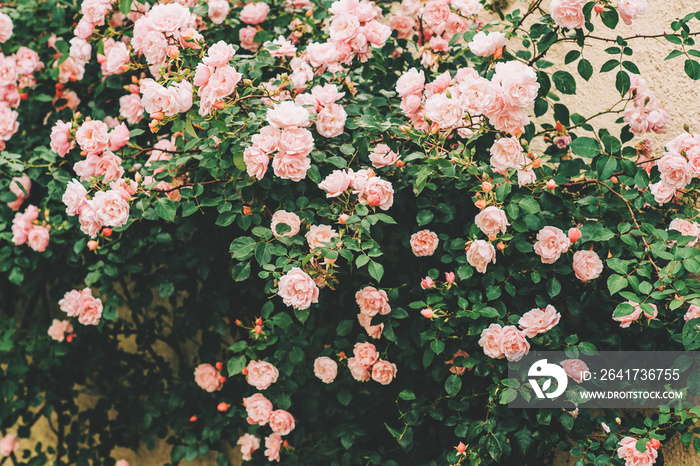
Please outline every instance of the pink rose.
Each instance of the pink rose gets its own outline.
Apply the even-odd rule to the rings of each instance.
[[[86,39],[90,37],[95,28],[95,24],[89,21],[85,18],[81,18],[76,27],[74,31],[75,36],[81,39]]]
[[[117,42],[106,54],[106,60],[104,68],[105,72],[104,74],[107,75],[123,73],[129,70],[130,55],[126,45],[122,42]]]
[[[355,298],[362,314],[372,317],[378,313],[384,315],[391,313],[391,308],[388,301],[387,293],[383,290],[378,290],[372,286],[367,286],[356,293]]]
[[[81,309],[82,295],[80,291],[75,290],[71,290],[65,294],[63,298],[58,302],[60,309],[64,312],[70,317],[74,317],[80,315]]]
[[[550,14],[557,26],[573,29],[578,28],[582,28],[585,22],[581,0],[552,0],[550,7]]]
[[[569,359],[563,360],[560,364],[565,371],[568,376],[572,378],[575,382],[580,384],[583,380],[583,372],[588,372],[588,367],[582,360],[578,359]]]
[[[230,6],[228,0],[208,0],[208,17],[213,23],[218,25],[223,23],[227,16],[230,10]]]
[[[396,365],[387,361],[379,359],[373,364],[371,374],[371,378],[375,381],[383,385],[387,385],[391,383],[396,376],[397,370]]]
[[[268,154],[278,150],[280,141],[281,132],[279,128],[272,126],[267,126],[262,128],[259,133],[252,136],[252,141],[254,145]]]
[[[270,10],[270,6],[263,2],[256,3],[249,3],[245,5],[240,14],[240,18],[242,22],[248,24],[252,25],[256,25],[261,23],[265,21]]]
[[[306,233],[305,237],[310,249],[313,250],[317,248],[324,247],[326,243],[332,243],[332,239],[340,236],[337,231],[328,225],[315,225],[310,227],[309,231]]]
[[[443,94],[437,94],[429,97],[425,104],[425,117],[432,122],[437,124],[441,129],[449,129],[461,125],[464,113],[462,107],[457,99],[453,98],[449,98]]]
[[[687,244],[688,247],[692,247],[697,243],[700,232],[700,226],[695,222],[691,222],[684,219],[676,218],[671,221],[669,226],[669,230],[674,230],[680,232],[684,236],[695,238]]]
[[[0,440],[0,456],[9,457],[13,453],[19,451],[19,439],[13,434],[8,434],[1,439]],[[3,20],[2,16],[7,16],[0,12],[0,31],[2,31],[3,27],[2,20]],[[2,36],[0,34],[0,42],[5,42],[5,40],[2,40]]]
[[[338,366],[336,362],[332,359],[324,356],[325,357],[318,357],[314,362],[314,375],[318,378],[324,383],[328,384],[333,382],[337,376]]]
[[[378,144],[369,156],[369,158],[375,168],[381,168],[387,166],[393,165],[397,162],[399,158],[398,154],[390,150],[388,146],[384,144]]]
[[[499,347],[501,352],[509,362],[516,362],[529,352],[530,346],[526,339],[524,334],[514,326],[510,325],[503,328],[499,336]]]
[[[285,101],[268,110],[266,116],[267,122],[276,127],[283,129],[293,127],[306,127],[310,126],[309,113],[305,108],[297,104],[293,101]]]
[[[278,38],[272,41],[267,41],[264,45],[269,51],[271,56],[278,58],[286,57],[291,58],[295,56],[297,51],[296,47],[293,43],[286,39],[282,36],[279,36]]]
[[[501,359],[503,356],[500,346],[501,335],[503,331],[502,327],[498,324],[491,324],[482,331],[478,343],[484,350],[485,355],[495,359]]]
[[[357,316],[360,326],[364,328],[366,332],[371,338],[376,339],[380,339],[384,328],[384,324],[375,325],[371,325],[372,318],[360,312]]]
[[[266,152],[255,146],[251,146],[244,150],[243,158],[246,165],[246,170],[249,176],[253,177],[259,180],[262,179],[266,172],[270,159]]]
[[[380,48],[383,47],[386,42],[391,35],[391,28],[375,20],[372,20],[364,25],[364,34],[368,42],[374,47]]]
[[[10,17],[4,13],[0,13],[0,43],[6,42],[12,36],[13,28],[13,23]]]
[[[598,255],[593,251],[577,251],[573,257],[573,267],[576,277],[585,282],[598,278],[603,270],[603,264]]]
[[[667,186],[663,181],[659,181],[658,183],[650,184],[649,188],[654,197],[656,202],[660,204],[664,204],[672,200],[676,194],[676,188]]]
[[[427,229],[426,230],[422,230],[413,234],[410,239],[410,243],[413,254],[417,257],[421,257],[432,256],[438,247],[439,241],[437,234]]]
[[[140,90],[142,94],[142,101],[144,108],[149,114],[153,114],[157,112],[161,112],[166,116],[173,116],[181,111],[180,108],[179,96],[176,88],[173,86],[166,88],[149,78],[141,80]]]
[[[549,264],[555,263],[563,253],[567,252],[570,246],[570,241],[567,236],[563,231],[556,227],[546,226],[539,231],[537,235],[537,241],[534,245],[534,249],[537,254],[541,256],[542,263]]]
[[[81,292],[81,309],[78,318],[79,322],[84,325],[97,325],[101,318],[103,310],[103,305],[101,300],[92,296],[91,289],[87,288]]]
[[[477,271],[484,274],[489,263],[496,263],[496,254],[494,246],[490,243],[483,240],[475,240],[470,246],[466,254],[467,260],[470,265],[476,268]]]
[[[272,412],[268,421],[271,429],[275,434],[286,435],[290,433],[295,427],[295,421],[292,415],[288,412],[284,410],[279,409]]]
[[[299,233],[300,227],[300,219],[295,213],[291,213],[283,210],[277,210],[272,217],[271,229],[275,237],[285,236],[290,237]],[[277,231],[277,224],[286,224],[292,229],[284,234],[279,234]]]
[[[379,354],[376,349],[374,345],[370,343],[356,343],[353,350],[354,356],[357,363],[369,368],[371,366],[379,359]]]
[[[547,305],[546,308],[540,309],[535,308],[525,313],[520,319],[518,323],[523,333],[526,337],[533,338],[539,333],[543,334],[550,330],[559,323],[561,315],[552,305]]]
[[[75,138],[81,149],[89,153],[99,153],[108,149],[109,142],[108,131],[108,127],[103,121],[91,120],[83,123],[77,131],[76,130]]]
[[[625,460],[625,466],[650,466],[655,463],[658,455],[658,451],[651,447],[651,442],[647,442],[647,449],[643,452],[639,452],[636,447],[637,439],[635,438],[626,436],[618,442],[619,447],[617,450],[617,454],[619,458]]]
[[[107,191],[100,191],[95,194],[91,202],[93,207],[97,212],[101,221],[104,226],[119,227],[127,223],[129,216],[129,204],[117,191],[109,190]]]
[[[369,367],[362,364],[354,357],[348,359],[348,367],[350,371],[353,378],[357,381],[361,382],[365,382],[369,381],[370,377],[370,372]]]
[[[197,65],[194,78],[193,80],[193,84],[199,87],[204,87],[208,82],[211,75],[215,70],[213,68],[202,63]]]
[[[110,8],[109,3],[106,3],[100,0],[83,0],[80,10],[84,19],[98,25],[103,25],[106,14],[109,12]]]
[[[505,104],[515,107],[528,107],[533,103],[537,95],[540,85],[537,80],[536,72],[530,67],[518,61],[509,61],[496,64],[495,69],[495,73],[492,79],[493,84],[500,85],[503,94]]]
[[[278,294],[282,297],[285,305],[290,306],[296,309],[305,309],[309,308],[311,304],[318,302],[319,290],[316,284],[311,277],[298,267],[294,267],[288,272],[280,278]]]
[[[254,38],[257,33],[257,29],[253,26],[247,26],[249,27],[242,28],[239,32],[239,40],[241,43],[241,47],[251,52],[255,52],[259,49],[260,43],[255,42]]]
[[[38,225],[33,225],[29,231],[27,241],[28,244],[34,251],[41,252],[45,251],[49,243],[50,236],[49,235],[49,231],[46,227]]]
[[[256,393],[250,397],[242,399],[247,412],[247,422],[250,424],[258,424],[262,426],[266,425],[273,410],[273,405],[265,396],[259,393]]]
[[[398,33],[397,37],[400,39],[410,39],[414,35],[415,31],[416,23],[414,19],[408,16],[400,15],[395,15],[390,17],[389,26]]]
[[[273,433],[265,439],[265,445],[266,449],[264,453],[270,462],[275,461],[280,462],[280,457],[279,453],[283,442],[281,436]]]
[[[490,162],[493,169],[498,172],[503,173],[507,172],[507,170],[515,168],[519,169],[526,162],[523,153],[523,149],[517,138],[511,137],[509,138],[502,138],[496,141],[490,150],[491,155]]]
[[[62,157],[66,155],[75,145],[75,141],[71,141],[70,132],[73,126],[69,123],[66,123],[61,120],[58,120],[51,130],[50,138],[51,138],[50,146],[52,150]]]
[[[696,305],[692,304],[691,304],[686,313],[684,316],[684,320],[687,321],[700,318],[700,307]]]
[[[344,131],[347,114],[344,108],[338,104],[330,104],[317,113],[316,127],[317,131],[323,136],[327,138],[332,138],[341,135]]]
[[[487,57],[495,54],[497,51],[502,49],[508,42],[504,33],[498,32],[485,33],[481,31],[476,34],[468,45],[471,51],[476,55],[482,57]]]
[[[215,367],[210,364],[200,364],[195,368],[194,375],[195,381],[199,387],[208,392],[212,392],[220,390],[223,386],[220,372]]]
[[[157,4],[148,12],[147,17],[151,27],[155,30],[163,33],[167,36],[171,36],[182,27],[186,26],[190,21],[191,14],[189,8],[176,3],[171,4]]]
[[[228,64],[235,52],[232,45],[228,44],[223,41],[220,41],[210,47],[208,51],[207,56],[202,59],[202,61],[205,65],[213,67],[220,67]],[[251,6],[253,4],[248,4],[247,7]]]
[[[684,189],[687,184],[692,180],[692,175],[689,168],[687,160],[681,155],[671,153],[667,153],[657,162],[657,166],[661,175],[661,180],[666,186],[677,189]]]
[[[146,33],[137,50],[141,52],[149,65],[159,65],[165,62],[167,57],[168,43],[164,34],[158,31],[153,30]]]
[[[81,227],[81,231],[88,235],[92,238],[96,237],[103,225],[101,218],[98,212],[94,207],[92,201],[87,201],[80,211],[79,216],[79,220]]]
[[[342,14],[335,17],[332,21],[329,28],[329,34],[332,41],[337,42],[346,42],[355,37],[358,33],[360,29],[360,23],[355,15],[349,14]]]
[[[130,133],[127,127],[124,123],[121,123],[112,130],[109,134],[109,150],[114,151],[118,150],[126,145],[129,141]]]
[[[338,92],[337,86],[333,84],[327,84],[324,86],[315,86],[311,91],[311,95],[319,106],[323,107],[330,106],[335,103],[342,98],[346,94],[343,92]]]
[[[247,374],[246,379],[249,384],[255,387],[259,390],[267,389],[271,384],[277,381],[279,373],[276,367],[270,363],[263,361],[250,361],[247,367],[248,374]]]
[[[335,170],[325,178],[318,186],[321,189],[327,191],[326,197],[329,198],[337,197],[344,193],[349,188],[351,181],[351,179],[346,170]]]
[[[425,78],[423,70],[419,72],[414,68],[412,68],[403,74],[398,80],[396,86],[396,90],[399,96],[404,97],[411,95],[420,95],[424,89],[425,83]]]
[[[253,435],[247,433],[238,438],[237,445],[241,445],[241,452],[243,461],[250,461],[252,458],[251,454],[260,447],[260,443],[259,438]]]
[[[430,26],[438,26],[446,22],[450,14],[448,3],[438,0],[431,0],[424,6],[422,14],[422,19]]]
[[[319,43],[312,42],[307,45],[306,50],[310,64],[315,67],[328,66],[337,63],[340,57],[340,53],[337,46],[333,42]]]
[[[59,342],[63,342],[65,338],[66,333],[70,334],[74,330],[72,325],[68,320],[62,321],[57,319],[53,319],[52,325],[48,328],[48,335],[54,340]]]
[[[78,180],[74,179],[67,185],[66,191],[63,196],[62,199],[67,208],[66,213],[70,216],[79,215],[81,211],[87,202],[87,191],[81,183]]]
[[[309,130],[305,128],[288,128],[282,130],[278,143],[280,151],[285,153],[286,155],[304,157],[308,156],[314,148],[313,136]]]
[[[633,322],[637,320],[643,312],[646,317],[650,319],[655,318],[658,314],[658,310],[656,304],[649,304],[653,309],[653,315],[649,315],[646,311],[643,311],[640,304],[636,302],[630,301],[625,302],[634,307],[634,311],[628,315],[617,317],[613,317],[613,320],[620,322],[620,328],[628,328],[631,324]]]
[[[140,122],[143,117],[144,108],[139,95],[137,94],[131,94],[120,97],[119,101],[120,107],[120,116],[126,119],[128,123],[133,124]]]
[[[617,5],[618,11],[625,24],[630,25],[634,19],[641,15],[648,14],[648,7],[647,0],[619,0]]]
[[[394,197],[394,191],[390,182],[375,176],[373,176],[366,181],[359,194],[358,199],[361,204],[368,204],[371,206],[376,206],[385,211],[389,209],[393,205]]]
[[[489,206],[476,215],[475,220],[476,225],[480,228],[483,233],[488,236],[497,235],[499,232],[505,234],[507,226],[509,225],[505,212],[497,207]]]
[[[310,167],[310,159],[305,156],[301,156],[289,155],[283,152],[278,152],[274,157],[272,165],[275,175],[283,179],[289,179],[295,182],[298,182],[305,178],[307,172]]]

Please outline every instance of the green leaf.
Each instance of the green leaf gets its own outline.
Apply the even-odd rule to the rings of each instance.
[[[685,62],[685,72],[691,79],[696,80],[700,80],[700,64],[696,61],[688,58]]]
[[[574,77],[569,73],[565,71],[556,71],[552,76],[552,81],[554,82],[556,89],[563,93],[571,95],[576,93],[576,82]]]
[[[245,355],[241,355],[236,357],[229,359],[227,366],[227,372],[229,377],[240,373],[246,365],[247,360]]]
[[[577,65],[577,69],[580,76],[587,81],[590,79],[593,73],[593,68],[590,62],[585,59],[581,59]]]
[[[400,398],[404,400],[409,401],[416,399],[416,395],[410,390],[405,389],[400,392],[399,397]]]
[[[443,341],[439,340],[432,340],[430,344],[431,349],[437,354],[439,355],[440,354],[444,351],[445,347],[445,343]]]
[[[445,383],[445,389],[448,394],[453,397],[460,391],[462,385],[462,381],[460,377],[455,374],[451,374],[448,378]]]
[[[125,15],[129,14],[131,10],[132,0],[119,0],[119,11],[124,15]]]
[[[607,284],[608,288],[611,295],[614,294],[628,286],[628,281],[625,277],[615,274],[608,277]]]
[[[426,225],[430,223],[434,217],[434,215],[432,211],[428,210],[420,210],[416,216],[417,224],[420,226]]]
[[[615,29],[619,21],[618,12],[613,7],[607,6],[600,16],[604,25],[611,29]]]
[[[695,318],[697,319],[692,319],[685,323],[683,330],[683,343],[687,351],[692,351],[700,349],[700,318]]]
[[[569,144],[569,146],[574,153],[583,157],[590,158],[594,157],[601,153],[601,147],[599,143],[596,139],[588,137],[578,137]]]
[[[230,250],[234,258],[240,261],[245,260],[252,256],[255,250],[257,243],[253,238],[249,237],[238,237],[231,243]]]
[[[168,221],[174,221],[175,219],[178,203],[171,200],[166,197],[158,198],[155,204],[155,210],[158,215],[162,218]]]
[[[371,277],[374,278],[379,284],[384,273],[384,267],[380,264],[376,262],[373,261],[369,263],[368,267],[368,271]]]
[[[615,84],[616,88],[621,95],[625,95],[629,91],[631,83],[630,81],[630,77],[628,73],[622,70],[619,70],[616,75],[616,82]]]
[[[344,336],[349,334],[352,329],[353,324],[353,320],[343,320],[338,324],[336,332],[338,336]]]
[[[340,403],[345,406],[349,405],[352,399],[352,395],[351,392],[345,389],[340,389],[337,394],[337,398]]]

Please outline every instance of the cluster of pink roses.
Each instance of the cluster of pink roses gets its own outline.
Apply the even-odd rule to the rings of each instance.
[[[311,125],[309,118],[309,112],[303,107],[292,101],[285,101],[267,111],[267,121],[270,125],[261,129],[259,133],[253,136],[253,145],[244,150],[244,160],[249,176],[261,179],[266,174],[270,159],[270,154],[274,154],[272,165],[275,176],[297,182],[305,178],[311,164],[309,156],[314,147],[313,136],[307,127]]]
[[[642,313],[649,319],[655,318],[658,314],[658,310],[656,304],[649,304],[653,310],[653,314],[648,314],[646,310],[641,307],[640,303],[630,301],[625,302],[634,307],[634,311],[630,314],[624,316],[618,317],[613,317],[613,320],[620,322],[620,328],[627,328],[634,322],[638,320]]]
[[[649,186],[651,192],[658,203],[663,204],[672,200],[678,190],[682,190],[695,178],[700,177],[700,135],[685,133],[678,136],[666,144],[666,150],[658,161],[657,166],[661,176],[660,181]]]
[[[153,120],[159,121],[166,117],[171,117],[181,113],[187,112],[192,106],[193,102],[193,89],[192,84],[185,80],[177,82],[166,87],[150,78],[140,80],[141,101],[145,110]]]
[[[520,187],[525,185],[534,183],[537,178],[533,168],[534,163],[525,157],[523,148],[516,137],[508,137],[496,140],[490,150],[490,163],[491,167],[495,172],[507,175],[510,169],[515,169],[517,174],[518,183]]]
[[[491,80],[481,77],[474,68],[459,68],[453,78],[448,71],[440,75],[432,82],[426,85],[424,73],[413,68],[399,78],[396,85],[396,91],[402,99],[401,108],[417,129],[428,131],[431,127],[442,130],[456,130],[463,138],[473,135],[473,128],[481,122],[481,117],[488,118],[491,125],[499,131],[503,131],[516,136],[520,135],[530,120],[523,109],[532,105],[540,87],[533,68],[516,61],[496,63],[494,75]]]
[[[99,298],[93,297],[91,288],[86,288],[81,291],[76,290],[72,290],[66,293],[62,299],[58,302],[60,309],[70,317],[77,317],[79,322],[84,325],[97,325],[101,318],[103,311],[103,306],[102,302]]]
[[[0,150],[5,149],[5,143],[19,130],[18,113],[13,109],[18,107],[22,99],[27,97],[25,90],[35,85],[37,80],[32,76],[34,72],[44,67],[36,52],[22,45],[14,54],[5,56],[0,52]],[[10,19],[10,35],[12,28],[12,24]],[[0,19],[0,27],[4,23]]]
[[[325,178],[318,186],[327,192],[326,197],[330,198],[339,196],[349,189],[358,196],[358,201],[362,204],[368,204],[386,211],[393,205],[394,197],[394,192],[392,183],[377,176],[372,169],[363,169],[356,171],[349,169],[346,170],[335,170]]]
[[[223,99],[232,94],[235,90],[236,85],[240,82],[242,75],[236,71],[233,67],[228,64],[235,52],[232,46],[222,41],[220,41],[210,47],[207,54],[202,61],[197,67],[194,79],[194,84],[199,87],[200,105],[199,114],[203,116],[210,115],[212,108],[223,108]]]
[[[341,135],[344,131],[347,114],[342,105],[336,103],[346,94],[343,92],[339,92],[336,84],[327,84],[323,86],[318,85],[312,88],[311,92],[297,95],[295,99],[296,103],[303,106],[312,115],[316,115],[315,125],[319,134],[327,138],[332,138]]]
[[[269,461],[280,461],[279,452],[283,444],[282,437],[290,433],[295,427],[295,421],[293,416],[287,411],[280,409],[274,410],[272,403],[263,394],[257,393],[249,397],[243,399],[243,403],[247,411],[247,422],[252,425],[258,424],[259,426],[269,425],[273,433],[265,439],[265,443],[266,449],[265,454]],[[259,441],[257,437],[247,434],[237,441],[242,447],[244,460],[251,460],[251,454],[259,447]]]
[[[119,179],[110,183],[110,189],[105,191],[99,191],[95,193],[92,199],[87,199],[88,192],[78,180],[73,179],[68,185],[62,199],[66,207],[66,211],[69,216],[78,216],[82,231],[94,239],[102,227],[119,227],[125,225],[129,218],[130,209],[129,204],[131,197],[136,191],[135,183],[124,179]]]
[[[639,135],[649,132],[662,133],[666,133],[667,129],[671,122],[670,113],[666,110],[661,102],[655,94],[650,90],[641,88],[645,83],[644,79],[636,75],[630,74],[630,92],[633,96],[634,106],[624,111],[624,122],[629,124],[631,133]]]
[[[658,455],[657,447],[655,448],[652,440],[646,443],[646,450],[643,452],[638,451],[636,447],[637,439],[635,438],[626,436],[618,442],[619,447],[617,450],[617,454],[619,458],[625,460],[625,466],[650,466],[655,463]]]
[[[199,364],[195,369],[194,374],[195,381],[200,388],[210,393],[221,389],[226,379],[221,374],[217,368],[210,364]]]
[[[572,243],[580,239],[580,230],[573,228],[569,230],[568,235],[558,228],[550,226],[546,226],[539,231],[537,235],[537,241],[533,246],[535,251],[541,258],[542,263],[547,264],[553,264],[560,258],[561,254],[568,252]],[[585,282],[593,280],[599,277],[603,270],[603,264],[598,254],[591,250],[587,251],[578,251],[573,254],[573,267],[576,277]]]
[[[47,334],[54,340],[58,342],[63,342],[66,338],[66,334],[70,334],[75,330],[70,322],[71,321],[63,320],[53,319],[52,324],[49,328]],[[70,343],[70,337],[69,340]]]
[[[75,147],[76,141],[81,150],[81,154],[86,157],[85,161],[79,162],[74,166],[75,172],[84,179],[88,179],[92,176],[105,176],[104,183],[120,178],[124,171],[121,165],[121,159],[111,152],[121,149],[129,142],[130,133],[125,123],[119,123],[115,118],[109,118],[104,121],[96,120],[87,120],[79,126],[75,132],[72,124],[58,120],[52,128],[50,136],[50,146],[52,150],[62,157]],[[105,156],[100,157],[103,152]]]
[[[691,241],[686,246],[691,247],[695,246],[700,238],[700,225],[696,222],[692,222],[684,219],[676,218],[671,221],[669,226],[669,230],[674,230],[680,232],[684,236],[695,238]]]
[[[387,315],[392,311],[388,301],[388,297],[386,291],[377,289],[371,286],[367,286],[356,293],[355,298],[361,312],[357,316],[359,324],[363,327],[369,336],[375,339],[380,339],[384,328],[384,323],[376,325],[371,325],[372,317],[378,314],[383,315]]]
[[[240,16],[241,22],[249,25],[239,30],[239,39],[243,48],[252,52],[256,52],[260,45],[253,40],[259,29],[257,26],[265,21],[270,10],[270,6],[263,2],[247,3],[241,11]]]
[[[14,201],[8,202],[7,204],[12,210],[17,211],[20,207],[24,201],[29,195],[31,188],[31,179],[25,174],[20,175],[22,176],[12,178],[9,187],[10,191],[18,198]]]
[[[375,346],[371,343],[366,342],[364,343],[356,343],[353,350],[354,356],[348,359],[348,367],[351,371],[351,375],[359,382],[367,382],[371,379],[383,385],[387,385],[391,383],[396,376],[397,370],[396,365],[387,361],[380,359]]]
[[[34,251],[43,252],[48,246],[50,237],[49,232],[49,226],[44,222],[39,220],[39,212],[37,206],[30,205],[26,208],[24,213],[16,212],[12,225],[13,243],[18,246],[27,243]]]

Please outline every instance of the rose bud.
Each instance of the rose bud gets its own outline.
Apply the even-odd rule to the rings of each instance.
[[[427,276],[421,280],[421,287],[424,289],[428,289],[433,287],[434,285],[434,283],[431,277]]]
[[[158,121],[159,121],[163,120],[164,116],[164,113],[159,111],[151,114],[150,115],[151,119]]]
[[[546,186],[548,189],[553,190],[557,187],[556,182],[553,180],[551,179],[547,181]]]
[[[252,211],[250,206],[243,206],[243,214],[246,215],[251,215]]]
[[[223,402],[222,402],[217,405],[217,410],[220,412],[225,412],[228,410],[229,406],[227,403]]]
[[[66,336],[66,340],[69,344],[70,343],[75,339],[76,335],[77,334],[73,333]]]
[[[431,309],[426,309],[428,308],[421,310],[420,312],[422,316],[429,319],[433,317],[434,313]]]
[[[349,217],[349,215],[347,214],[342,214],[339,216],[338,223],[345,225],[347,220]]]
[[[401,168],[405,166],[405,162],[400,160],[398,161],[397,161],[395,165],[397,166],[395,167]]]
[[[503,250],[504,250],[506,246],[503,242],[499,242],[496,247],[497,247],[497,249],[502,251]]]
[[[219,379],[219,383],[221,384],[225,383],[226,379],[226,377],[222,376]]]
[[[103,228],[102,232],[105,237],[107,237],[111,236],[113,231],[111,228],[106,227],[104,228]]]
[[[88,249],[92,250],[96,250],[98,248],[98,244],[97,241],[91,240],[87,242],[87,245]]]
[[[197,416],[194,415],[190,417],[189,421],[192,422],[196,422],[198,420]]]
[[[486,193],[490,192],[492,188],[492,184],[490,182],[486,181],[484,181],[481,186],[482,186],[482,190]]]
[[[235,322],[237,326],[242,326],[242,322],[239,320],[237,318]]]
[[[221,371],[223,368],[223,363],[221,362],[217,362],[215,365],[216,369],[219,371]]]
[[[598,14],[602,13],[604,10],[604,5],[599,3],[598,3],[593,7],[594,11]]]
[[[247,375],[248,373],[247,367],[245,367],[241,370],[241,374],[243,375]]]
[[[454,272],[446,272],[445,274],[446,282],[451,284],[454,283],[455,279],[455,275]]]
[[[540,158],[538,157],[534,159],[532,165],[533,168],[540,168],[542,164],[542,162]]]
[[[580,239],[582,235],[581,231],[577,228],[573,227],[568,230],[568,237],[571,242],[574,243]]]
[[[610,178],[613,183],[614,184],[618,184],[618,180],[619,181],[617,177],[615,176],[613,176]]]
[[[480,209],[484,209],[486,206],[486,201],[483,199],[479,199],[479,200],[475,202],[475,206]]]
[[[256,325],[262,325],[263,321],[260,317],[256,319],[255,322]]]
[[[561,122],[557,121],[555,125],[555,130],[560,132],[564,130],[564,127]]]
[[[657,450],[661,445],[659,440],[657,439],[651,439],[649,443],[648,441],[648,445],[655,450]]]
[[[263,330],[262,331],[262,327],[260,325],[256,325],[254,329],[254,330],[256,334],[261,334]]]
[[[464,453],[466,449],[466,445],[462,442],[461,441],[458,445],[458,446],[455,447],[459,453]]]

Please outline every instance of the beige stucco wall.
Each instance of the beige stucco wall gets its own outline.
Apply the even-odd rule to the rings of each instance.
[[[635,39],[630,42],[635,53],[632,59],[639,67],[648,87],[655,92],[670,112],[673,120],[668,135],[650,135],[655,151],[661,151],[664,143],[683,131],[683,124],[690,124],[691,131],[700,132],[700,82],[693,82],[684,74],[682,57],[665,62],[664,59],[673,48],[665,39]],[[671,31],[670,24],[672,20],[689,12],[700,10],[700,0],[649,0],[650,13],[638,20],[631,26],[621,25],[617,32],[625,37],[637,34],[653,34]],[[619,98],[614,85],[614,72],[601,75],[596,74],[588,83],[579,78],[577,95],[566,96],[564,101],[572,111],[587,116],[607,108]],[[170,446],[161,441],[152,452],[144,447],[136,452],[121,449],[115,453],[115,459],[126,459],[132,466],[166,464],[169,460]],[[692,450],[683,449],[677,435],[662,446],[667,466],[700,466],[700,456]],[[33,428],[31,440],[22,440],[21,448],[32,448],[35,441],[55,444],[56,438],[43,419]],[[585,53],[596,71],[611,57],[601,51],[612,44],[592,40]],[[564,55],[573,48],[570,42],[555,45],[546,58],[554,63],[563,63]],[[606,115],[592,121],[594,128],[614,127],[615,116]],[[553,466],[563,466],[573,464],[571,457],[565,453],[556,455]],[[215,456],[211,453],[207,458],[188,463],[196,466],[214,464]],[[595,34],[615,37],[597,20],[596,25],[601,24],[601,29]],[[524,8],[528,2],[513,1],[510,8]],[[560,67],[577,76],[575,64]],[[237,456],[232,451],[230,457],[233,464],[239,464]],[[545,0],[543,5],[547,8],[550,0]],[[693,26],[700,28],[697,20]]]

